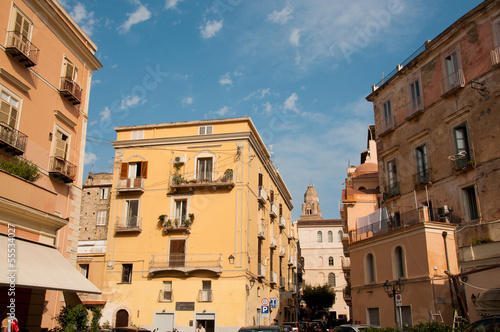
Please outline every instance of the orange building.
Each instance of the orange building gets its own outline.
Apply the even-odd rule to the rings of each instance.
[[[102,67],[95,56],[96,46],[56,0],[21,0],[0,2],[0,94],[0,267],[2,271],[0,278],[1,294],[0,305],[18,318],[21,330],[38,331],[42,328],[52,329],[57,325],[53,318],[59,311],[62,304],[79,302],[75,292],[101,292],[75,269],[78,235],[87,115],[92,72]]]

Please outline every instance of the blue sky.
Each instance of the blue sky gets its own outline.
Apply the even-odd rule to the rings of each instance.
[[[313,183],[318,191],[323,218],[339,218],[339,202],[348,164],[359,165],[360,153],[366,149],[367,127],[374,122],[372,105],[365,100],[373,85],[421,46],[428,39],[432,39],[460,17],[481,2],[477,0],[412,0],[274,0],[214,0],[202,1],[180,0],[143,1],[61,0],[62,4],[99,48],[96,56],[104,67],[94,73],[90,102],[84,177],[89,172],[112,172],[114,150],[109,143],[117,137],[113,127],[117,126],[250,116],[268,146],[272,145],[274,160],[294,199],[293,221],[299,218],[304,193],[309,183]]]

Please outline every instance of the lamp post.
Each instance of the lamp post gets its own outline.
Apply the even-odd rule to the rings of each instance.
[[[389,297],[389,298],[393,298],[394,306],[395,323],[397,327],[401,327],[399,323],[398,322],[398,315],[396,301],[396,295],[402,293],[404,289],[404,283],[400,280],[402,279],[399,279],[395,282],[389,282],[387,279],[383,286],[386,293]]]

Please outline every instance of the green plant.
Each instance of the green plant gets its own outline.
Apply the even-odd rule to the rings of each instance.
[[[161,215],[159,215],[158,220],[159,223],[163,225],[165,224],[165,219],[167,215],[163,214]]]
[[[60,325],[60,330],[66,332],[73,332],[76,330],[80,331],[86,329],[88,325],[88,313],[86,309],[82,304],[77,304],[79,305],[73,307],[69,306],[62,307],[60,312],[56,318],[57,321]]]
[[[34,182],[39,179],[41,175],[36,165],[26,160],[22,159],[16,157],[8,160],[0,160],[0,169],[4,170],[4,171],[20,177],[30,182]]]
[[[179,172],[182,166],[182,164],[180,163],[174,163],[174,168],[176,169],[176,173],[178,170]]]
[[[172,178],[173,182],[175,182],[177,184],[184,183],[186,182],[182,176],[183,175],[178,174],[174,174]]]
[[[226,169],[226,172],[225,170],[223,180],[226,181],[231,180],[233,179],[233,175],[234,173],[232,169]]]
[[[90,329],[91,332],[96,332],[100,329],[99,322],[102,316],[102,311],[103,307],[101,306],[97,306],[99,307],[92,307],[90,310],[92,314]]]
[[[480,239],[472,239],[472,244],[473,246],[478,245],[485,244],[483,243],[488,243],[492,242],[491,238],[487,237],[486,238]]]
[[[172,220],[170,219],[169,218],[166,222],[166,226],[169,227],[173,226],[172,225]]]

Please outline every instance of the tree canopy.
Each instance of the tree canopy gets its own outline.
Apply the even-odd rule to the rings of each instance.
[[[333,290],[326,284],[322,286],[316,286],[306,285],[303,290],[302,296],[302,300],[304,300],[309,308],[315,311],[322,310],[326,310],[332,306],[335,302],[335,294]]]

